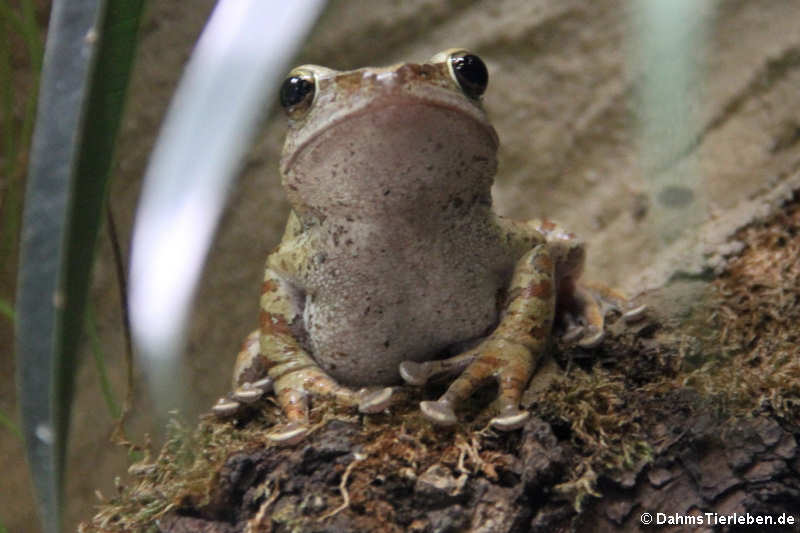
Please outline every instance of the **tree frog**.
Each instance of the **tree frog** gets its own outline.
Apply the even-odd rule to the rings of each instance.
[[[420,402],[421,413],[436,425],[457,424],[456,408],[487,380],[496,380],[498,388],[491,425],[503,431],[520,427],[530,415],[518,405],[522,394],[547,348],[557,311],[567,326],[565,334],[586,348],[597,345],[603,339],[605,310],[613,306],[631,321],[643,313],[617,292],[579,282],[585,255],[584,243],[558,225],[546,220],[512,221],[493,213],[491,190],[497,165],[498,137],[480,102],[488,83],[488,69],[478,56],[460,48],[439,53],[423,64],[405,63],[383,68],[364,68],[342,72],[308,64],[291,70],[280,91],[280,101],[288,117],[288,131],[280,163],[281,179],[292,208],[282,241],[268,257],[261,291],[259,328],[248,336],[234,366],[234,391],[212,409],[226,417],[271,389],[288,420],[267,435],[276,442],[293,443],[307,435],[309,400],[325,394],[367,413],[385,410],[399,381],[419,386],[434,376],[457,375],[439,400]]]

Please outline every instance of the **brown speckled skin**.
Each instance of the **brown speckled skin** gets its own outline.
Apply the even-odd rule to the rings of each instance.
[[[305,422],[308,393],[333,394],[350,404],[359,401],[349,388],[393,384],[399,381],[398,365],[404,361],[427,361],[441,356],[448,348],[477,344],[473,340],[484,338],[462,361],[470,364],[441,401],[454,404],[470,394],[483,378],[494,377],[500,382],[500,404],[515,407],[550,334],[557,294],[572,287],[582,268],[583,246],[550,222],[511,222],[492,213],[490,190],[496,168],[497,137],[478,101],[465,97],[443,62],[341,72],[307,66],[316,76],[316,98],[306,115],[291,118],[281,164],[283,183],[294,209],[281,244],[268,258],[261,303],[260,353],[245,349],[236,361],[234,385],[254,380],[268,372],[281,405],[291,421]]]

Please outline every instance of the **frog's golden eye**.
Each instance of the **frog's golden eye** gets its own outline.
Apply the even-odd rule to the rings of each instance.
[[[466,96],[477,100],[486,90],[488,83],[488,71],[486,66],[482,60],[477,56],[465,50],[460,50],[449,54],[447,59],[450,72]]]
[[[284,81],[280,90],[280,101],[281,105],[290,117],[296,118],[307,112],[313,102],[315,93],[315,79],[313,73],[304,69],[294,69]]]

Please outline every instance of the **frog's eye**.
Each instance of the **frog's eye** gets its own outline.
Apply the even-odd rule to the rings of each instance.
[[[448,58],[449,69],[453,77],[467,96],[474,99],[478,99],[486,90],[488,83],[488,71],[486,65],[479,57],[464,50],[460,50],[450,54]]]
[[[284,81],[280,90],[280,101],[281,105],[289,116],[295,118],[305,113],[311,106],[314,99],[315,89],[315,79],[313,73],[307,70],[301,69],[294,69]]]

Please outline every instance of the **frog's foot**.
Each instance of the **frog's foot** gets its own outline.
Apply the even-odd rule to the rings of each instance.
[[[570,301],[562,317],[565,327],[563,338],[567,342],[577,341],[578,345],[584,348],[592,348],[598,346],[605,337],[605,315],[611,310],[619,312],[626,323],[632,323],[642,318],[646,310],[646,305],[636,306],[620,291],[595,283],[579,283],[574,288],[570,297]]]
[[[366,413],[380,412],[390,405],[393,392],[391,388],[352,390],[340,385],[323,371],[310,356],[300,350],[286,350],[270,357],[263,357],[260,352],[258,331],[254,331],[246,338],[238,355],[234,371],[236,386],[227,397],[220,398],[211,411],[220,418],[234,417],[241,414],[247,406],[258,401],[268,393],[273,391],[280,407],[288,419],[287,423],[277,426],[267,435],[269,440],[282,444],[290,444],[298,442],[304,438],[309,429],[308,416],[310,397],[333,396],[337,402],[358,407],[359,412]]]
[[[334,397],[337,402],[346,405],[357,406],[360,413],[376,413],[384,410],[390,405],[394,389],[390,387],[375,389],[363,389],[356,391],[340,385],[317,366],[312,366],[302,368],[290,369],[286,373],[275,378],[275,393],[279,405],[288,419],[288,423],[278,427],[267,435],[268,439],[276,443],[285,444],[292,444],[304,439],[309,429],[308,419],[309,400],[315,397]]]
[[[338,384],[319,369],[312,372],[302,372],[278,379],[274,384],[271,378],[265,378],[254,383],[246,382],[226,397],[219,399],[212,409],[213,413],[220,418],[229,418],[242,413],[246,405],[255,403],[265,394],[274,389],[278,403],[288,419],[287,423],[276,426],[267,434],[267,438],[274,443],[289,445],[302,441],[309,431],[308,415],[310,398],[316,396],[332,396],[341,404],[357,406],[360,413],[375,413],[383,411],[391,404],[393,389],[389,387],[374,389],[351,390]]]
[[[424,401],[420,403],[420,408],[424,416],[433,423],[450,427],[458,422],[454,409],[462,403],[487,381],[496,380],[499,386],[498,396],[496,403],[499,408],[499,414],[490,420],[491,425],[500,430],[512,430],[521,427],[529,417],[529,413],[519,409],[519,400],[532,372],[534,362],[530,350],[521,344],[501,338],[489,337],[477,347],[457,356],[444,360],[421,363],[405,362],[401,364],[400,373],[407,382],[417,385],[424,384],[432,376],[463,371],[442,396],[436,401]]]
[[[267,439],[275,444],[287,446],[295,444],[305,439],[311,429],[308,418],[309,402],[310,397],[333,395],[337,401],[347,405],[357,405],[360,413],[376,413],[382,411],[390,405],[393,392],[393,388],[351,390],[337,384],[330,378],[324,375],[337,390],[333,390],[325,386],[323,391],[313,385],[303,390],[287,388],[277,393],[278,402],[287,417],[288,422],[274,426],[266,435]],[[316,380],[316,386],[321,383]]]
[[[212,412],[219,418],[226,418],[236,416],[242,413],[247,405],[255,403],[266,394],[273,390],[273,379],[266,377],[266,368],[260,355],[259,340],[259,330],[255,330],[246,337],[237,356],[237,365],[234,372],[237,377],[234,383],[233,391],[225,397],[219,398],[217,402],[212,408]],[[247,368],[243,372],[242,368]]]

